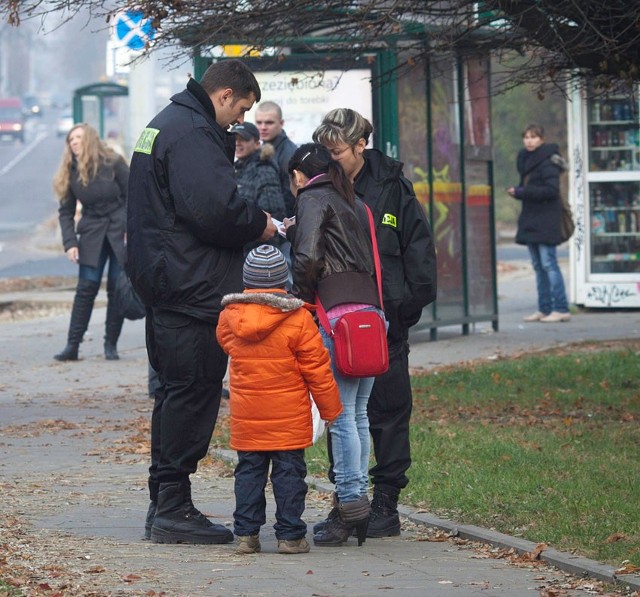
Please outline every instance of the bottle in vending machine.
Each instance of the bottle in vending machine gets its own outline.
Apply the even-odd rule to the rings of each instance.
[[[613,104],[612,111],[613,120],[617,121],[622,119],[621,116],[621,103],[617,102]]]
[[[626,138],[625,141],[625,145],[629,146],[631,147],[635,145],[635,130],[633,129],[628,129],[625,134]]]
[[[601,189],[597,187],[598,188],[595,188],[593,192],[594,206],[597,209],[601,207],[602,205],[602,193]]]
[[[628,232],[633,233],[637,232],[638,231],[638,227],[637,214],[635,211],[630,211],[628,215],[629,217],[629,225]]]

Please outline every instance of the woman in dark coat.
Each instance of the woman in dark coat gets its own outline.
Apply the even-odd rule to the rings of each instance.
[[[59,216],[64,249],[69,260],[79,264],[79,277],[72,311],[67,344],[63,351],[53,356],[57,361],[77,361],[79,345],[87,329],[106,263],[109,262],[107,281],[107,307],[104,348],[105,358],[109,360],[118,359],[117,344],[123,321],[115,306],[114,296],[115,284],[125,261],[126,206],[129,169],[124,159],[105,144],[100,138],[96,130],[87,124],[78,124],[68,133],[61,164],[54,178],[54,190],[60,201]],[[76,209],[79,202],[82,207],[81,215],[76,225]]]
[[[560,195],[559,177],[564,167],[564,160],[560,157],[557,144],[544,144],[544,129],[538,125],[529,125],[523,132],[524,149],[519,152],[517,159],[517,166],[520,177],[519,186],[510,188],[506,191],[513,197],[522,202],[522,209],[519,216],[516,243],[527,245],[535,272],[538,298],[538,311],[524,318],[527,322],[557,323],[571,320],[563,277],[557,262],[556,246],[563,242],[561,234],[562,206]]]
[[[403,164],[374,149],[366,148],[373,131],[372,125],[364,116],[349,108],[337,108],[327,113],[313,135],[313,139],[328,148],[334,160],[340,163],[351,181],[357,197],[367,204],[373,212],[383,280],[382,288],[385,314],[388,321],[389,370],[376,378],[368,404],[369,427],[376,463],[368,470],[373,482],[373,497],[367,537],[378,538],[401,535],[401,526],[397,507],[400,494],[409,482],[407,472],[411,464],[410,425],[413,401],[409,370],[409,329],[419,321],[423,308],[435,300],[437,291],[437,274],[435,248],[432,232],[424,210],[416,198],[412,184],[403,174]]]

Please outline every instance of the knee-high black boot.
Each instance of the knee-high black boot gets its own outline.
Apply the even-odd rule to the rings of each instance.
[[[62,351],[54,356],[55,360],[65,361],[77,360],[79,346],[87,329],[90,319],[95,299],[99,289],[99,283],[83,279],[80,279],[76,289],[69,328],[67,345]]]
[[[108,298],[107,307],[105,328],[104,347],[105,358],[108,360],[118,360],[119,356],[117,350],[117,344],[123,325],[124,319],[117,311],[115,307],[114,294],[114,290],[108,290],[107,294]]]

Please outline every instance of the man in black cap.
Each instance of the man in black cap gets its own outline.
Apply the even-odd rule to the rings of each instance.
[[[281,221],[285,216],[285,207],[280,185],[278,168],[274,160],[275,150],[269,142],[261,145],[259,131],[255,125],[249,122],[235,124],[230,130],[236,137],[235,161],[234,165],[239,194],[246,200]],[[248,250],[257,245],[253,242],[248,248]]]

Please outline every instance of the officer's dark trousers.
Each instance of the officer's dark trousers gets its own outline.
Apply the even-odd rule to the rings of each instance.
[[[374,486],[389,486],[400,490],[407,486],[408,480],[406,473],[411,464],[409,433],[412,404],[412,395],[408,364],[409,344],[404,342],[389,347],[389,370],[383,375],[376,378],[368,404],[369,425],[376,464],[369,471]]]
[[[196,471],[198,462],[206,455],[219,411],[222,383],[227,368],[227,357],[217,342],[215,325],[180,313],[153,308],[147,310],[146,326],[147,346],[150,364],[157,372],[160,383],[155,392],[155,402],[152,416],[150,481],[151,499],[155,500],[155,493],[160,483],[181,481]]]

